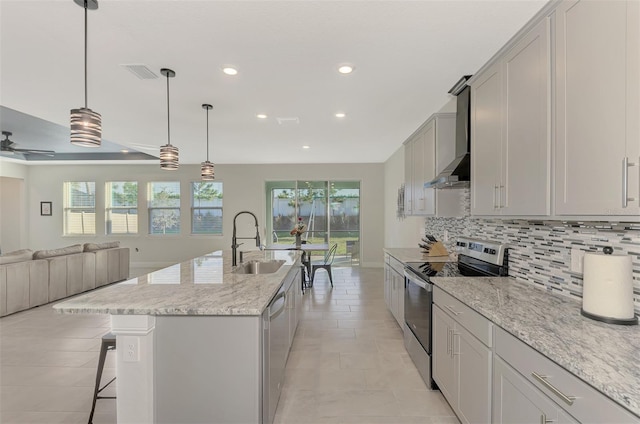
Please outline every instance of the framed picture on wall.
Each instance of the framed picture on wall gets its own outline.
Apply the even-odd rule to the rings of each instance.
[[[48,201],[43,201],[45,202],[40,202],[41,214],[41,216],[51,216],[52,214],[52,202]]]

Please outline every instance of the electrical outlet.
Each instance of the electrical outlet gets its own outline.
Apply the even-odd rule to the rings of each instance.
[[[584,259],[585,251],[575,248],[571,248],[571,272],[583,274],[583,263]]]
[[[140,342],[139,337],[133,336],[125,336],[122,338],[123,352],[123,362],[138,362],[140,359],[139,350],[139,346]],[[117,347],[120,348],[120,346]]]

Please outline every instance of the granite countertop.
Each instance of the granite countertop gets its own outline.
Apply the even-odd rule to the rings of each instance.
[[[217,251],[135,278],[78,296],[53,306],[59,313],[93,313],[123,315],[261,315],[277,292],[289,271],[299,261],[300,251],[253,251],[244,253],[244,261],[278,259],[285,260],[284,264],[276,273],[255,275],[247,274],[235,274],[231,265],[231,251]]]
[[[457,261],[457,256],[455,252],[447,256],[428,257],[421,248],[384,248],[383,251],[403,263],[412,262],[423,262],[427,260],[431,262],[446,262]]]
[[[589,319],[580,314],[581,304],[573,299],[545,292],[530,285],[505,277],[433,277],[434,284],[510,333],[627,409],[640,417],[640,326],[627,326],[607,324]]]

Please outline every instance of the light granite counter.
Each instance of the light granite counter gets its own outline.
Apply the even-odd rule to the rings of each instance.
[[[217,251],[135,278],[79,296],[53,306],[59,313],[96,313],[116,315],[261,315],[278,290],[289,271],[299,261],[300,251],[257,251],[244,253],[244,261],[278,259],[285,260],[285,264],[275,273],[255,275],[247,274],[236,274],[232,272],[231,251]]]
[[[491,321],[640,417],[640,326],[624,326],[601,323],[580,315],[581,304],[575,300],[548,293],[511,278],[487,277],[433,277],[435,285],[487,318]]]
[[[425,254],[421,248],[384,248],[383,251],[403,263],[412,262],[422,262],[428,260],[431,262],[446,262],[457,261],[457,257],[455,253],[453,253],[447,256],[430,257]]]

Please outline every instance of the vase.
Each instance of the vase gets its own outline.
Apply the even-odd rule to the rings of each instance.
[[[295,237],[295,244],[296,248],[300,248],[302,243],[301,234],[296,234]]]

